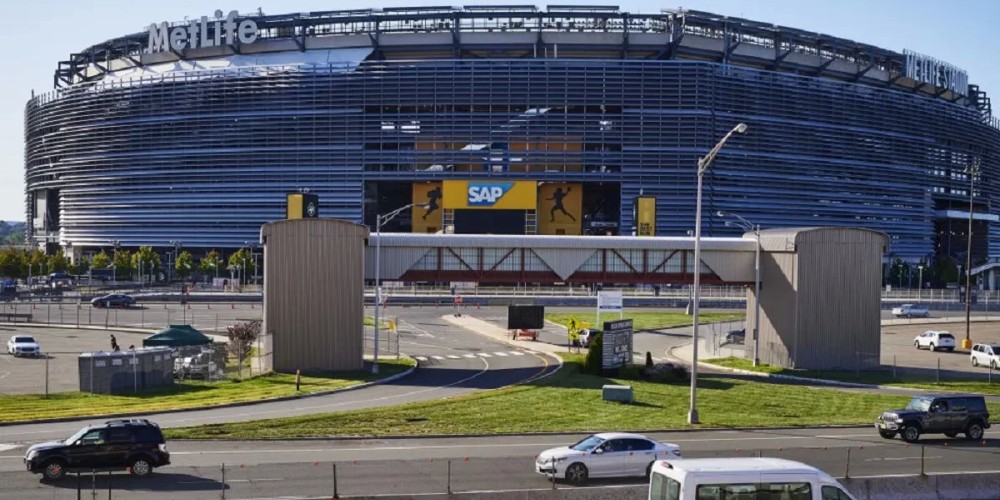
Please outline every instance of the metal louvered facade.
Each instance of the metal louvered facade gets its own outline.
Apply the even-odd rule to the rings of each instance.
[[[741,235],[714,215],[719,210],[738,213],[766,228],[809,226],[863,227],[888,234],[895,257],[917,259],[940,252],[936,221],[944,211],[968,210],[969,166],[977,167],[974,211],[989,236],[981,236],[981,254],[1000,256],[999,208],[1000,127],[967,97],[945,89],[929,95],[927,87],[900,88],[904,76],[892,53],[876,53],[887,60],[853,61],[857,76],[823,74],[848,60],[836,53],[816,74],[802,70],[806,63],[772,49],[772,64],[756,64],[750,21],[724,20],[726,28],[744,27],[742,47],[699,46],[696,33],[664,13],[662,26],[647,22],[643,36],[664,35],[664,44],[621,28],[559,43],[556,28],[538,27],[538,38],[519,42],[512,30],[474,43],[472,35],[485,35],[484,29],[457,30],[466,15],[485,20],[483,12],[449,12],[455,23],[408,34],[412,43],[372,47],[364,58],[340,63],[254,66],[146,75],[132,79],[82,78],[27,103],[25,117],[28,220],[38,219],[39,199],[49,199],[54,223],[34,223],[34,239],[75,247],[151,245],[164,248],[177,239],[187,247],[237,248],[256,238],[261,224],[284,217],[285,194],[306,188],[320,196],[323,216],[364,223],[366,207],[379,203],[365,196],[365,183],[491,178],[616,184],[620,193],[620,228],[632,229],[632,200],[640,195],[657,197],[656,235],[683,236],[693,227],[696,161],[738,122],[747,123],[749,132],[728,142],[705,179],[705,235]],[[261,29],[284,22],[260,18]],[[284,49],[291,61],[304,50]],[[881,84],[870,74],[886,73]],[[605,17],[631,19],[621,12]]]

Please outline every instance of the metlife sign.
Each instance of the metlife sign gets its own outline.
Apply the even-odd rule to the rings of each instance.
[[[248,19],[242,19],[237,23],[238,11],[230,11],[224,18],[221,10],[216,10],[214,19],[210,20],[207,16],[192,20],[186,25],[179,25],[171,26],[166,22],[150,25],[148,29],[148,41],[146,52],[151,54],[170,50],[179,51],[190,49],[232,45],[236,42],[243,44],[252,44],[258,39],[258,26],[255,21]]]

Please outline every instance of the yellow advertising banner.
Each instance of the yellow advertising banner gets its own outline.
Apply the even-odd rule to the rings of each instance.
[[[540,185],[538,191],[538,206],[537,210],[538,234],[551,235],[581,235],[582,203],[582,185],[578,184],[546,182]]]
[[[634,214],[637,236],[655,236],[656,218],[656,201],[655,197],[636,197],[634,204]]]
[[[415,205],[412,209],[412,233],[435,233],[442,229],[443,218],[441,205],[442,195],[442,182],[414,182],[412,186],[412,201]]]
[[[533,181],[483,181],[445,180],[443,184],[443,208],[453,210],[476,209],[491,210],[531,210],[536,208],[537,200],[537,183]]]

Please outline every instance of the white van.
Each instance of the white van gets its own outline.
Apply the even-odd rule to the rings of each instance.
[[[648,499],[653,500],[857,500],[838,481],[828,474],[814,467],[798,462],[776,458],[714,458],[710,459],[692,459],[662,460],[655,462],[651,472]]]

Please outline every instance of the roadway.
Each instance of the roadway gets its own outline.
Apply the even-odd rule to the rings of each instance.
[[[169,443],[173,464],[158,471],[151,479],[139,481],[117,472],[110,479],[115,498],[155,499],[170,493],[171,498],[186,499],[217,498],[224,487],[228,499],[332,496],[335,464],[339,495],[419,494],[444,493],[449,487],[448,468],[451,468],[450,489],[454,492],[486,490],[509,491],[552,488],[551,482],[533,471],[533,458],[542,450],[575,442],[583,434],[561,435],[505,436],[446,438],[305,440],[281,441],[179,441]],[[932,438],[924,440],[925,446],[908,446],[900,440],[883,440],[869,427],[858,428],[738,430],[650,433],[653,438],[678,444],[687,458],[760,455],[787,458],[810,463],[837,477],[864,477],[914,474],[925,473],[972,472],[1000,473],[1000,440],[993,438],[982,443]],[[22,448],[0,451],[0,499],[50,499],[77,486],[74,477],[51,484],[22,470]],[[587,487],[608,488],[644,482],[641,478],[629,480],[594,480]],[[102,476],[95,481],[100,494],[108,489],[108,477]],[[86,490],[92,486],[90,476],[83,483]],[[557,488],[574,488],[560,483]]]

